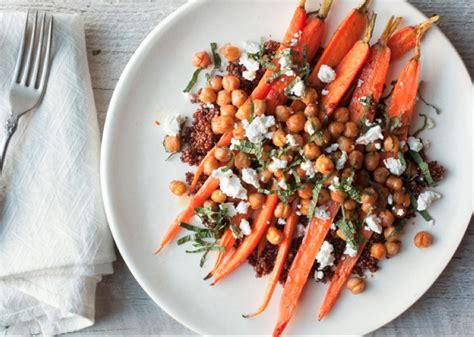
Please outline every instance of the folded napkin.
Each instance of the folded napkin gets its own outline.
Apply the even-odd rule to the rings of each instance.
[[[49,81],[45,96],[39,108],[24,116],[10,145],[1,182],[4,190],[0,203],[0,331],[7,335],[14,334],[58,334],[84,328],[93,324],[96,286],[102,276],[113,272],[112,263],[115,259],[112,239],[107,225],[100,192],[99,165],[100,135],[88,68],[83,25],[80,17],[76,15],[54,15],[53,58]],[[9,113],[9,87],[15,65],[26,16],[22,13],[0,13],[0,126],[4,123]],[[4,129],[0,127],[0,136],[3,140]]]

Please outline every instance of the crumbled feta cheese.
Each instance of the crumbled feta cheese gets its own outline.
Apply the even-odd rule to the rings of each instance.
[[[386,158],[383,162],[386,168],[393,174],[399,176],[405,171],[406,167],[407,166],[403,163],[402,163],[400,159],[390,158]]]
[[[239,64],[243,65],[246,69],[242,74],[243,77],[248,80],[251,81],[255,79],[256,73],[259,69],[261,64],[257,61],[251,58],[249,58],[247,52],[240,57]]]
[[[282,189],[286,190],[288,188],[287,184],[285,180],[281,179],[278,183],[279,187]]]
[[[327,96],[329,93],[329,91],[325,89],[322,89],[321,94],[323,96]]]
[[[394,204],[393,203],[393,195],[391,194],[390,193],[387,197],[387,203],[390,205]]]
[[[417,210],[420,211],[426,210],[433,202],[441,198],[442,196],[440,193],[429,190],[423,192],[418,196],[417,201]]]
[[[293,37],[290,41],[290,46],[294,47],[295,46],[296,46],[302,33],[303,32],[299,31],[295,33]]]
[[[251,54],[255,54],[259,52],[260,50],[260,46],[258,43],[251,41],[245,41],[243,44],[243,46],[246,52]]]
[[[241,200],[235,209],[238,214],[245,214],[249,211],[248,210],[250,204],[248,202],[242,201]]]
[[[314,127],[313,123],[311,122],[307,124],[308,126],[307,125],[306,130],[310,136],[311,135],[312,135],[316,133],[316,129]]]
[[[402,81],[400,81],[399,84],[400,87],[403,87],[404,86],[404,82]]]
[[[427,221],[428,225],[433,226],[434,224],[434,219],[429,220],[428,223]]]
[[[322,64],[320,68],[318,73],[318,77],[321,82],[328,83],[333,82],[336,77],[336,72],[329,66],[325,64]]]
[[[355,257],[357,255],[357,251],[353,249],[350,245],[346,243],[345,250],[344,249],[344,254],[349,256],[351,257]]]
[[[341,157],[336,161],[336,169],[339,170],[343,169],[348,158],[347,153],[348,152],[342,151]]]
[[[228,202],[223,204],[223,208],[224,206],[227,212],[227,216],[231,218],[235,216],[237,213],[237,211],[233,203],[232,202]]]
[[[247,120],[243,120],[242,123],[246,132],[246,135],[250,142],[257,144],[262,142],[266,138],[271,140],[272,133],[268,131],[268,127],[269,128],[275,125],[275,120],[274,116],[255,116],[250,124]]]
[[[367,145],[379,139],[383,140],[384,138],[381,126],[380,125],[376,125],[376,126],[370,128],[362,135],[357,138],[356,143],[359,144]]]
[[[274,172],[280,169],[284,169],[287,167],[287,163],[289,163],[285,160],[282,160],[277,158],[273,158],[273,160],[271,164],[270,162],[269,169]]]
[[[183,92],[184,97],[189,100],[191,99],[191,94],[188,92]]]
[[[376,233],[381,234],[382,232],[381,219],[380,219],[376,216],[373,214],[369,215],[365,218],[366,229],[367,228]]]
[[[415,152],[420,152],[423,147],[423,145],[420,139],[415,137],[410,136],[409,138],[408,136],[407,142],[409,149]]]
[[[168,135],[172,136],[176,136],[180,134],[181,128],[186,119],[182,116],[179,114],[174,114],[176,115],[167,116],[165,120],[164,127],[165,133]]]
[[[358,100],[362,105],[367,106],[369,102],[368,101],[368,97],[366,96],[362,96],[364,97],[360,97]]]
[[[308,178],[313,178],[316,174],[316,173],[314,169],[314,165],[311,161],[307,160],[300,165],[301,169],[305,171]]]
[[[380,150],[382,147],[380,143],[375,143],[375,146],[376,150]]]
[[[433,119],[432,118],[428,118],[427,121],[427,125],[428,129],[433,129],[436,125]]]
[[[300,224],[298,224],[296,228],[295,238],[299,238],[304,236],[306,232],[306,227],[304,225]]]
[[[338,150],[339,146],[339,144],[338,143],[334,143],[332,144],[328,147],[323,150],[327,153],[331,153],[337,150]]]
[[[278,224],[281,225],[285,225],[286,223],[286,219],[283,218],[279,218],[277,221]]]
[[[315,278],[319,280],[323,279],[324,277],[324,272],[320,270],[316,270],[318,271],[315,271]]]
[[[326,206],[319,206],[314,209],[314,216],[322,220],[327,220],[331,218],[331,216],[329,212],[328,211]]]
[[[251,168],[246,168],[242,169],[242,180],[247,183],[254,186],[254,187],[258,189],[260,186],[258,178],[258,175],[255,169]]]
[[[252,230],[251,229],[249,221],[245,219],[242,219],[240,222],[239,227],[243,234],[246,236],[250,235]]]
[[[332,179],[331,183],[332,184],[328,186],[329,190],[334,191],[338,190],[338,188],[340,184],[340,180],[338,176],[336,176]]]
[[[297,216],[301,216],[303,214],[299,211],[297,211],[295,212]]]
[[[319,264],[319,269],[322,269],[326,267],[326,266],[330,266],[334,264],[334,258],[333,253],[334,249],[333,245],[328,242],[329,241],[324,241],[316,257],[316,260]]]
[[[240,140],[238,140],[234,138],[231,139],[231,144],[229,148],[231,150],[235,150],[238,148],[236,147],[240,145]]]
[[[402,148],[406,145],[406,141],[402,140],[399,142],[400,149],[401,148]]]
[[[251,81],[255,80],[256,76],[256,72],[255,71],[251,71],[245,70],[242,73],[242,77],[247,80],[250,81]]]
[[[358,79],[357,83],[357,87],[361,87],[363,85],[364,81],[362,79]]]
[[[397,208],[396,215],[401,217],[405,215],[405,210],[403,208],[399,208],[398,210]]]
[[[295,81],[290,91],[291,94],[297,97],[301,97],[304,96],[305,92],[305,85],[303,81],[300,77],[298,77],[293,81]]]
[[[431,144],[431,141],[427,140],[428,139],[423,139],[422,142],[424,148],[426,149],[430,148]]]
[[[289,54],[285,53],[286,54],[282,54],[280,58],[279,57],[278,62],[280,65],[282,70],[291,68],[292,64],[291,56]]]
[[[335,223],[332,223],[330,229],[332,230],[336,230],[336,226]]]
[[[240,199],[247,199],[247,191],[242,185],[240,180],[238,176],[233,173],[231,169],[219,168],[213,172],[212,176],[220,180],[220,188],[223,193],[230,197]]]
[[[294,147],[298,145],[298,144],[295,137],[293,135],[289,134],[287,134],[286,139],[286,143],[291,146]]]

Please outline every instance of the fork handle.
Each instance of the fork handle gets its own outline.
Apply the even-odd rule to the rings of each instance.
[[[17,128],[19,117],[11,113],[5,125],[5,136],[2,143],[1,147],[0,168],[0,174],[2,173],[6,156],[7,150],[12,136],[15,132]]]

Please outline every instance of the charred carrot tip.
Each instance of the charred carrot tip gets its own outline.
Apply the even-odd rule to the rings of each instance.
[[[318,17],[322,19],[325,19],[329,13],[330,10],[332,6],[333,0],[324,0],[319,10]]]
[[[210,273],[206,275],[203,279],[203,280],[207,280],[212,277],[212,272],[210,272]]]
[[[157,120],[155,120],[154,124],[155,122],[155,125],[159,126],[162,124]]]
[[[212,286],[213,286],[217,283],[214,282],[209,285]]]
[[[357,11],[361,12],[362,13],[368,12],[367,11],[368,7],[370,6],[371,0],[364,0],[361,4],[357,9]]]

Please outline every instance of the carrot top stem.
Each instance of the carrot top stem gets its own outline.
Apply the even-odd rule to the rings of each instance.
[[[306,0],[300,0],[299,3],[299,7],[300,7],[304,8],[305,6]]]
[[[333,0],[324,0],[319,10],[318,17],[323,20],[326,18],[329,13],[330,10],[333,2]]]
[[[415,25],[415,29],[418,33],[418,30],[422,35],[435,23],[440,19],[440,17],[439,15],[435,15],[430,18],[416,26]]]
[[[364,34],[363,41],[364,42],[368,43],[370,40],[372,36],[375,24],[377,14],[373,13],[370,17],[369,20],[368,25],[366,29]]]
[[[361,4],[356,10],[359,12],[364,14],[365,13],[368,11],[368,8],[371,2],[371,0],[364,0]]]
[[[416,39],[415,50],[415,54],[413,58],[414,59],[418,60],[420,58],[421,54],[421,39],[423,34],[421,31],[417,31]]]
[[[402,21],[402,17],[397,17],[391,16],[385,27],[383,32],[380,37],[379,42],[386,44],[389,39],[393,33],[398,27],[401,21]]]

